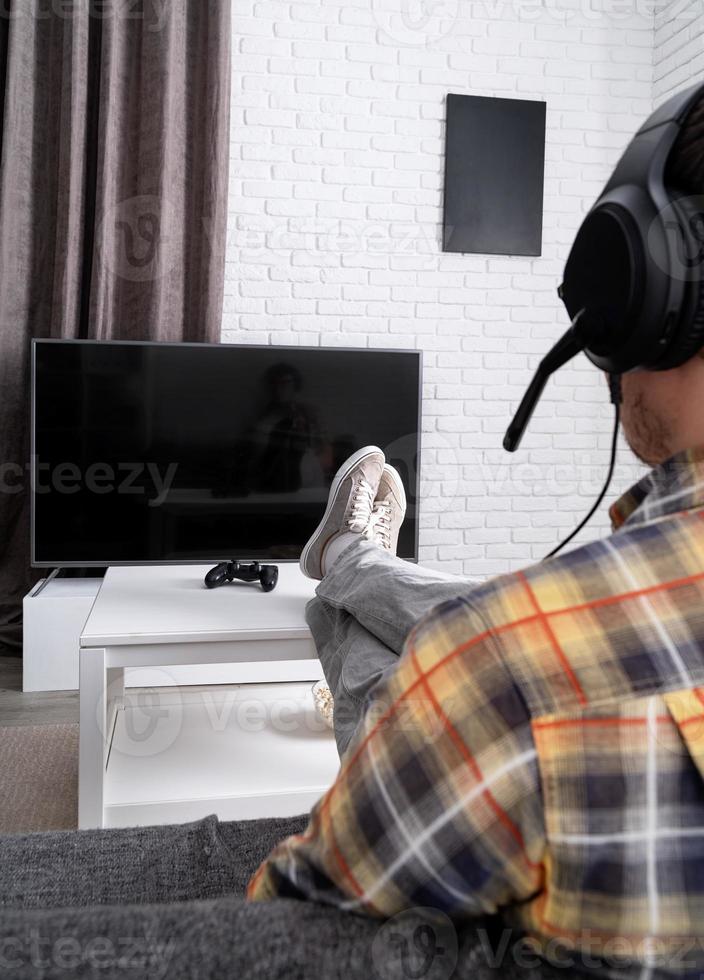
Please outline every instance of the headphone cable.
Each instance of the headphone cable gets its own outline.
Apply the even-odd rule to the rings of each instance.
[[[606,481],[600,494],[590,511],[573,532],[542,560],[546,560],[555,556],[560,552],[576,537],[592,518],[600,506],[608,491],[614,474],[617,453],[620,422],[620,410],[622,398],[621,381],[620,375],[610,374],[609,379],[609,384],[611,395],[611,401],[615,408],[615,417],[611,449],[610,465]]]

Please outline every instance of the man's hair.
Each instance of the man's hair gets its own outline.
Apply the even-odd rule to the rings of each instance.
[[[671,153],[667,168],[666,182],[684,192],[704,196],[704,96],[690,112]]]

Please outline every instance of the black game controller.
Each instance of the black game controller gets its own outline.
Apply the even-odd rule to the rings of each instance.
[[[259,581],[264,592],[271,592],[277,584],[279,571],[276,565],[261,565],[257,562],[226,561],[216,566],[207,573],[205,579],[205,586],[210,589],[216,588],[236,579],[246,582],[252,582]]]

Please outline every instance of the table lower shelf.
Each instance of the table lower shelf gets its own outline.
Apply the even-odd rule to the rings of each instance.
[[[104,827],[117,827],[189,821],[214,813],[225,820],[294,815],[308,811],[333,782],[340,765],[332,732],[315,712],[310,683],[276,683],[127,692],[125,704],[117,713],[109,751],[104,790]]]

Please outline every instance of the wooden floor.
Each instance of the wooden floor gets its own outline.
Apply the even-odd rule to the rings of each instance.
[[[51,724],[65,724],[78,723],[79,717],[78,691],[29,693],[22,694],[22,662],[20,658],[0,657],[0,726],[21,726]]]

